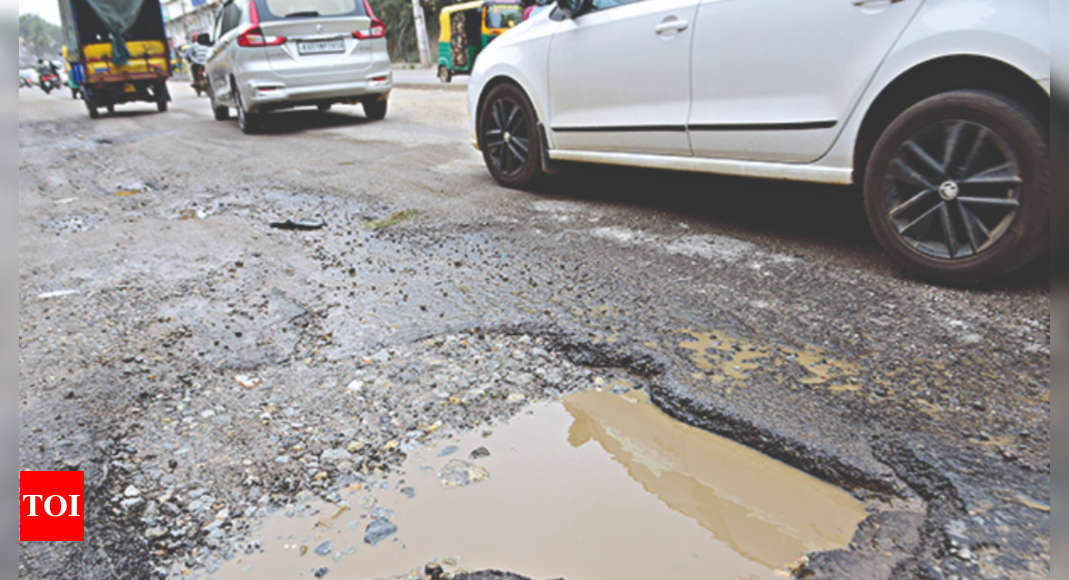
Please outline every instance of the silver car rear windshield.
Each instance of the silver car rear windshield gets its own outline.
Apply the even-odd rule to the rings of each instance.
[[[306,18],[331,17],[368,16],[362,0],[255,0],[262,20],[282,20]]]

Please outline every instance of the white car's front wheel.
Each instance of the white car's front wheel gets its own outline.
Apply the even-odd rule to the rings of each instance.
[[[865,186],[865,208],[876,237],[896,264],[930,281],[955,284],[991,280],[1027,265],[1049,248],[1049,131],[1028,108],[1000,94],[969,90],[941,94],[920,102],[901,114],[887,129],[877,143],[868,165]]]
[[[541,164],[541,141],[539,137],[537,118],[526,96],[519,87],[508,83],[495,86],[485,99],[479,114],[480,143],[485,163],[493,176],[501,185],[512,188],[528,188],[537,184],[544,176]]]

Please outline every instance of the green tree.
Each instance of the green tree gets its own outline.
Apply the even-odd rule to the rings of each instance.
[[[419,56],[411,0],[368,0],[375,15],[385,23],[387,31],[387,42],[391,59],[397,62],[419,62]],[[439,31],[438,20],[441,8],[452,4],[464,2],[468,0],[421,0],[426,22],[429,46],[432,59],[436,60]]]
[[[44,20],[35,14],[25,14],[19,17],[19,36],[25,40],[29,49],[37,57],[53,56],[58,53],[58,45],[62,44],[61,28]]]

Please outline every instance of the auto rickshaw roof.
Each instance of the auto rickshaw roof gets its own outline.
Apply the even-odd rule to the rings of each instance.
[[[480,8],[486,3],[486,0],[475,0],[475,1],[451,5],[441,9],[441,14],[451,14],[455,12]]]

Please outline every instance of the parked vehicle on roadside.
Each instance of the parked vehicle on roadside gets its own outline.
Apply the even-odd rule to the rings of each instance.
[[[366,0],[226,0],[218,11],[213,33],[198,35],[197,42],[211,47],[206,68],[211,105],[217,120],[228,119],[230,107],[236,110],[239,128],[246,133],[256,132],[260,128],[265,112],[312,105],[325,112],[335,104],[361,104],[368,119],[379,120],[385,117],[392,84],[392,73],[385,36],[385,25],[375,16]]]
[[[38,75],[37,75],[36,71],[30,68],[26,68],[19,71],[19,84],[20,88],[26,87],[31,88],[36,84]]]
[[[923,278],[944,283],[970,283],[999,277],[1032,262],[1050,247],[1050,0],[830,0],[810,3],[791,0],[559,0],[556,10],[538,15],[493,43],[476,60],[468,93],[472,135],[493,177],[507,187],[530,187],[565,161],[625,165],[856,186],[862,190],[870,226],[894,263]]]
[[[439,79],[444,83],[449,83],[454,75],[470,73],[478,55],[491,41],[523,21],[524,7],[520,2],[504,0],[477,0],[443,7],[440,14],[440,28],[438,70]]]
[[[170,56],[160,3],[152,0],[59,0],[65,44],[68,48],[67,58],[71,67],[69,74],[85,102],[90,118],[98,119],[100,107],[112,114],[116,105],[133,102],[155,102],[158,111],[165,112],[168,108],[170,97],[166,84],[171,74]]]

